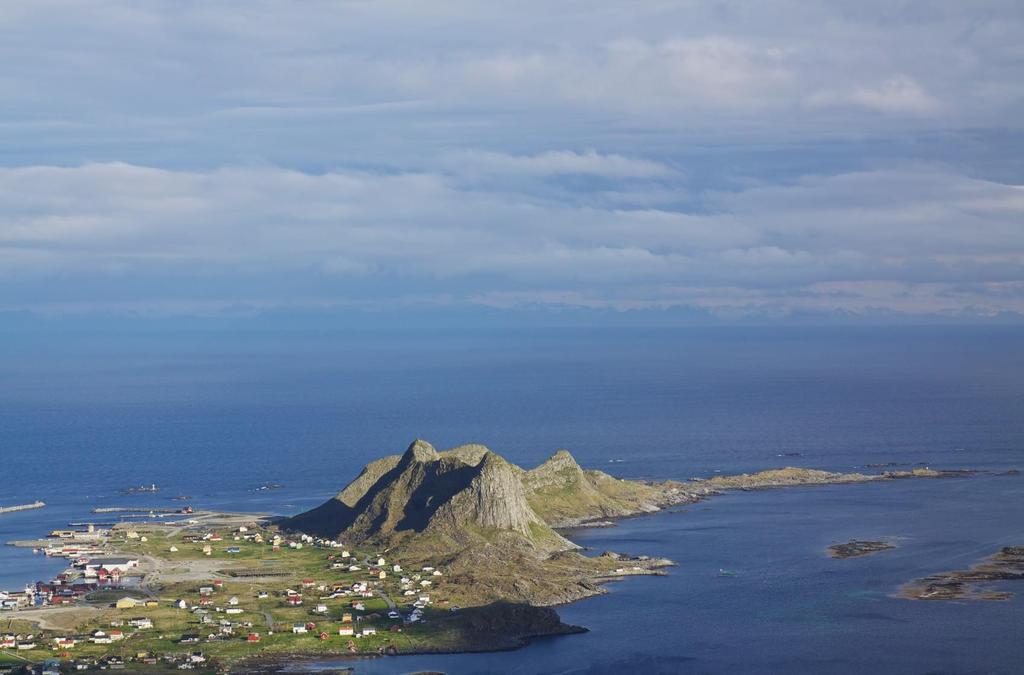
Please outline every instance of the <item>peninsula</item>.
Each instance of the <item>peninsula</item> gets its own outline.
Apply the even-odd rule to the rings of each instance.
[[[920,469],[874,474],[840,473],[794,468],[681,482],[626,480],[583,468],[563,449],[535,468],[523,470],[482,445],[467,445],[440,452],[418,439],[404,452],[370,462],[348,486],[316,508],[288,518],[183,509],[167,517],[78,533],[61,532],[61,539],[28,544],[68,558],[71,566],[51,583],[42,583],[4,601],[14,611],[0,615],[0,646],[27,660],[41,661],[54,655],[81,664],[114,667],[127,660],[162,668],[189,666],[247,673],[279,660],[312,657],[512,649],[535,637],[585,631],[562,622],[553,606],[604,592],[604,584],[630,576],[663,574],[673,561],[616,551],[588,556],[566,537],[565,529],[697,502],[726,491],[956,476],[964,474]]]

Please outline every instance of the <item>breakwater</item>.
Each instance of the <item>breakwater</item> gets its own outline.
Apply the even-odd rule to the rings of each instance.
[[[41,508],[45,506],[44,501],[37,501],[27,504],[17,505],[6,507],[0,507],[0,514],[20,511],[25,510]]]
[[[179,509],[155,508],[129,507],[99,507],[92,509],[92,513],[141,513],[145,514],[154,513],[162,513],[169,514],[178,513]]]

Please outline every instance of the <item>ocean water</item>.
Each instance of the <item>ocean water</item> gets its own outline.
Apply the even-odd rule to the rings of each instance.
[[[248,334],[20,336],[0,342],[0,504],[44,499],[45,509],[0,516],[0,541],[34,537],[110,505],[174,506],[171,495],[188,494],[196,506],[282,513],[302,511],[339,490],[368,460],[403,449],[415,437],[442,447],[477,441],[528,467],[564,446],[584,465],[627,477],[684,478],[793,465],[844,471],[887,462],[999,472],[1024,466],[1024,330],[1017,328],[931,328],[699,329],[664,331],[570,331],[390,338],[344,337],[326,333]],[[1024,669],[1024,587],[1008,602],[921,603],[892,597],[900,584],[929,573],[968,565],[1006,544],[1024,544],[1024,477],[982,475],[968,478],[777,490],[727,495],[674,512],[624,520],[615,528],[574,532],[571,537],[585,547],[668,556],[680,563],[666,577],[635,579],[611,585],[609,594],[561,608],[564,620],[590,628],[588,634],[538,641],[516,652],[478,655],[414,656],[355,662],[358,673],[401,673],[427,669],[456,673],[694,672],[1011,673]],[[61,566],[25,550],[0,546],[0,588],[52,576]],[[853,538],[893,538],[899,548],[862,559],[831,560],[823,552],[828,544]],[[156,482],[162,492],[124,497],[120,488]],[[280,490],[256,491],[265,481],[285,484]],[[735,569],[737,577],[717,577],[719,568]]]

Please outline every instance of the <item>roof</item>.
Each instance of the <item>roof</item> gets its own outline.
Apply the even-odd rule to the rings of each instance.
[[[123,565],[128,564],[131,562],[137,561],[137,558],[129,558],[119,557],[117,558],[90,558],[87,564],[91,566],[100,565],[100,566],[113,565]]]

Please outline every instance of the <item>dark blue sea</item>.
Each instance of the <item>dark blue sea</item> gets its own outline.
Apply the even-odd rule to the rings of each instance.
[[[0,516],[0,541],[38,536],[73,521],[94,519],[92,507],[116,505],[174,506],[171,496],[190,495],[195,506],[294,514],[331,496],[376,456],[401,451],[418,436],[440,447],[479,441],[525,467],[537,464],[558,448],[568,448],[583,465],[626,477],[682,479],[792,465],[846,471],[887,463],[1001,472],[1024,467],[1024,328],[903,327],[625,329],[491,332],[452,337],[409,327],[402,337],[308,332],[141,332],[113,337],[102,332],[0,335],[0,505],[45,499],[44,509]],[[573,532],[572,539],[587,547],[671,557],[680,564],[665,577],[633,579],[609,586],[609,594],[561,608],[564,620],[590,628],[587,634],[538,641],[519,651],[484,655],[414,656],[355,662],[356,673],[379,674],[436,670],[451,673],[1024,673],[1024,582],[1007,602],[911,602],[893,596],[902,583],[930,573],[967,566],[1007,545],[1024,543],[1024,476],[982,475],[966,478],[733,493],[673,512],[621,521],[615,528]],[[52,576],[61,566],[25,550],[1,546],[0,588]],[[860,559],[832,560],[825,555],[827,545],[852,538],[890,538],[899,548]],[[155,495],[121,496],[124,487],[154,483],[163,489]],[[282,483],[280,490],[256,491],[266,482]],[[734,577],[718,577],[720,567],[737,571]]]

